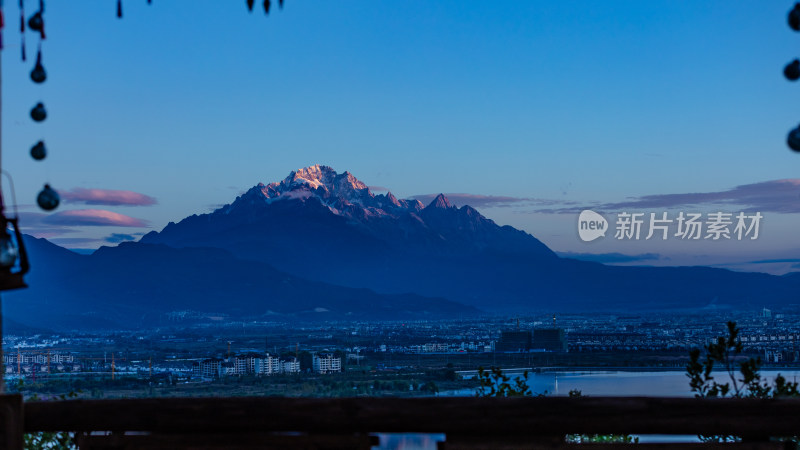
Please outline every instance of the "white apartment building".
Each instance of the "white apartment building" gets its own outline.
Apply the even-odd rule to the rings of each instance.
[[[313,368],[314,372],[324,374],[326,373],[341,372],[341,359],[331,354],[315,354],[313,357]]]
[[[300,373],[300,361],[293,357],[280,361],[281,369],[281,373]]]

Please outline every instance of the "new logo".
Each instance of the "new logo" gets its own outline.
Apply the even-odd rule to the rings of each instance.
[[[578,220],[578,231],[580,239],[586,242],[592,241],[600,237],[604,237],[608,227],[608,223],[602,215],[590,210],[585,210],[580,213]]]

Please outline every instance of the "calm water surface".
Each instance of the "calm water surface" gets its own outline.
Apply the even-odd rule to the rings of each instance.
[[[545,393],[549,395],[567,395],[571,389],[580,390],[583,395],[604,396],[670,396],[689,397],[694,396],[690,390],[687,376],[684,371],[601,371],[571,371],[536,373],[529,373],[528,378],[528,384],[534,393]],[[764,370],[761,374],[771,382],[780,373],[790,381],[800,381],[800,370]],[[474,395],[474,390],[465,389],[441,394],[451,396],[467,396]],[[720,383],[728,381],[728,374],[721,372],[714,372],[713,376]]]

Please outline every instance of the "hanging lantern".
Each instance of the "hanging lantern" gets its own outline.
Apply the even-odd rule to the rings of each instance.
[[[37,54],[37,58],[35,67],[33,69],[30,74],[30,77],[34,83],[43,83],[47,77],[46,72],[41,62],[41,48]]]
[[[790,131],[787,138],[787,145],[793,150],[800,153],[800,125],[798,127]]]
[[[793,9],[789,12],[788,17],[788,23],[791,28],[796,31],[800,31],[800,3],[796,3]]]
[[[247,6],[249,11],[252,12],[254,6],[255,0],[247,0]]]
[[[55,190],[51,188],[49,184],[45,184],[43,190],[38,194],[37,199],[37,203],[39,207],[46,211],[51,211],[58,207],[60,202],[60,198],[58,194]]]
[[[0,231],[0,272],[11,269],[14,265],[18,256],[18,251],[12,240],[6,228]]]
[[[40,102],[31,110],[30,115],[33,120],[37,122],[41,122],[45,120],[47,116],[47,113],[43,104]]]
[[[39,141],[31,148],[30,153],[33,159],[39,161],[45,159],[46,155],[46,149],[43,141]]]
[[[265,14],[269,15],[271,5],[271,1],[269,0],[264,0],[263,5],[265,12]]]
[[[5,217],[0,212],[0,291],[23,288],[27,287],[22,276],[29,271],[29,263],[22,236],[19,230],[17,218],[10,219]],[[19,270],[13,273],[12,270],[19,259]],[[14,240],[8,230],[10,224],[14,230]]]
[[[23,277],[30,269],[28,258],[23,239],[18,224],[18,217],[12,218],[7,218],[4,213],[4,202],[0,193],[0,291],[27,287]],[[9,231],[9,225],[13,230],[14,235],[13,239]],[[11,271],[18,263],[18,270],[14,272]]]
[[[122,18],[122,5],[121,0],[118,0],[117,3],[117,16],[118,18]]]

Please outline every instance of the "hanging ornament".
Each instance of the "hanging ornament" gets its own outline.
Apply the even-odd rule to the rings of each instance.
[[[39,141],[31,148],[30,153],[33,159],[39,161],[45,159],[46,155],[46,149],[43,141]]]
[[[24,4],[23,0],[19,0],[20,18],[21,47],[21,55],[22,61],[26,61],[25,40],[25,21]]]
[[[28,27],[32,30],[40,33],[41,39],[45,39],[44,26],[44,22],[42,12],[41,10],[35,13],[29,18],[28,23]]]
[[[41,39],[45,39],[44,24],[43,16],[42,11],[38,11],[29,18],[28,23],[28,27],[32,30],[40,33]]]
[[[783,72],[786,78],[791,81],[795,81],[800,79],[800,60],[796,59],[795,60],[786,65]]]
[[[789,12],[788,17],[788,23],[791,28],[796,31],[800,31],[800,3],[796,3],[793,9]]]
[[[252,12],[254,7],[255,0],[247,0],[247,6],[249,11]]]
[[[30,115],[33,120],[37,122],[41,122],[45,120],[48,115],[42,102],[36,104],[36,106],[31,110]]]
[[[53,210],[58,207],[60,202],[60,198],[58,194],[55,190],[51,188],[49,184],[45,184],[43,190],[38,194],[37,198],[37,202],[38,206],[44,210],[49,211]]]
[[[117,16],[118,18],[122,18],[122,5],[121,0],[117,0]]]
[[[283,8],[284,0],[279,0],[279,8],[281,9]]]
[[[263,5],[265,12],[266,15],[268,15],[270,11],[271,3],[271,1],[269,0],[264,0]]]
[[[31,30],[36,31],[41,31],[43,27],[43,18],[40,12],[36,12],[29,18],[28,22],[28,26]]]
[[[41,63],[41,48],[38,50],[36,64],[30,74],[30,77],[34,83],[43,83],[47,78],[45,69]]]
[[[23,0],[19,0],[20,18],[20,32],[24,34],[25,28],[25,21],[24,4]]]
[[[787,138],[787,145],[793,150],[800,153],[800,125],[798,127],[790,131]]]

